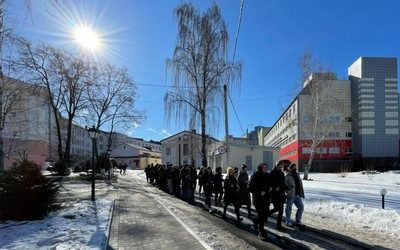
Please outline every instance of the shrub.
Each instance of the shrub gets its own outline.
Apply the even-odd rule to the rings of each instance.
[[[55,173],[56,171],[58,175],[67,175],[67,168],[66,164],[60,161],[54,164],[53,170]]]
[[[75,173],[81,172],[82,171],[80,166],[79,165],[75,165],[73,171]]]
[[[50,211],[58,207],[55,204],[57,198],[58,186],[53,182],[43,176],[38,165],[28,160],[23,160],[22,162],[0,174],[0,220],[27,220],[40,219]]]

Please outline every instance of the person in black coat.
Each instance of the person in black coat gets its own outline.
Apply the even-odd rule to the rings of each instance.
[[[234,175],[234,169],[228,166],[227,171],[227,175],[224,181],[224,207],[223,218],[226,219],[226,214],[227,208],[229,204],[233,204],[235,209],[235,213],[237,218],[237,222],[239,222],[243,219],[240,216],[239,210],[238,199],[238,185],[237,180]]]
[[[247,173],[247,165],[243,164],[237,179],[238,181],[239,191],[238,189],[239,195],[239,207],[243,206],[241,205],[246,205],[248,213],[248,218],[251,218],[251,200],[250,193],[248,190],[249,175]]]
[[[203,175],[205,171],[205,167],[203,166],[202,166],[199,171],[198,176],[199,193],[200,197],[202,194],[201,190],[202,192],[203,182],[202,175]]]
[[[185,201],[189,201],[190,195],[190,191],[191,187],[190,182],[190,170],[188,165],[186,163],[181,170],[180,174],[181,176],[182,194],[182,199]]]
[[[270,173],[270,182],[272,189],[271,196],[271,200],[273,204],[274,208],[269,211],[269,215],[274,214],[272,213],[278,212],[277,223],[277,230],[282,231],[286,231],[282,226],[283,207],[286,202],[286,191],[285,176],[282,170],[290,165],[290,160],[279,160],[273,170]]]
[[[222,175],[222,170],[221,166],[216,168],[216,172],[213,176],[214,189],[215,199],[215,206],[222,206],[221,202],[223,194],[223,183],[224,181]]]
[[[203,190],[206,198],[205,201],[205,208],[209,210],[210,213],[212,210],[211,203],[211,199],[213,188],[213,175],[211,167],[207,167],[202,176],[203,186]]]
[[[253,219],[253,222],[256,228],[258,225],[259,237],[264,238],[266,237],[266,232],[264,228],[265,221],[267,220],[270,202],[270,192],[269,179],[269,175],[267,171],[267,163],[259,163],[257,172],[253,174],[249,182],[248,187],[249,191],[253,194],[253,203],[256,209],[258,216]]]
[[[195,199],[194,197],[194,193],[196,188],[197,180],[197,173],[196,169],[194,165],[191,165],[190,168],[190,181],[191,191],[190,195],[189,200],[191,203],[194,203]]]
[[[173,168],[172,173],[172,177],[173,195],[175,195],[176,197],[180,197],[180,186],[181,184],[180,171],[178,167],[178,166],[175,165]]]

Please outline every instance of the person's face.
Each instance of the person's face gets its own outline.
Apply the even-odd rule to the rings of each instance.
[[[268,166],[264,165],[262,167],[262,172],[265,173],[267,172],[267,167]]]

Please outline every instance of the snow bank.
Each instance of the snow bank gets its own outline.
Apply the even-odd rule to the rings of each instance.
[[[20,222],[8,221],[0,224],[0,249],[102,249],[106,241],[106,235],[107,229],[110,219],[110,209],[113,201],[109,199],[98,199],[94,202],[85,200],[78,203],[71,204],[66,208],[52,213],[42,220],[32,221],[24,221]]]

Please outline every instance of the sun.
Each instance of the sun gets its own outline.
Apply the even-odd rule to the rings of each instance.
[[[91,28],[87,26],[83,25],[76,27],[74,31],[74,36],[77,42],[84,48],[90,50],[96,50],[100,48],[101,46],[101,42],[97,33]]]

